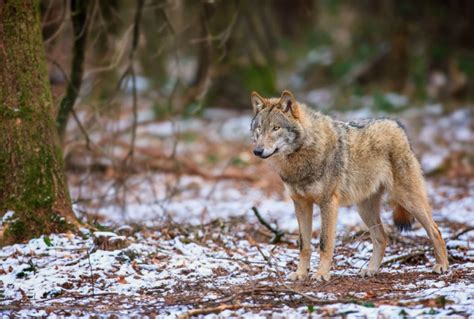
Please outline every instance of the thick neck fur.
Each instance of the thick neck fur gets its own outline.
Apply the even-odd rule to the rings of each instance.
[[[338,136],[337,132],[334,128],[332,119],[301,104],[301,121],[304,136],[302,145],[294,152],[290,154],[282,154],[270,158],[270,162],[285,183],[297,184],[304,188],[307,184],[321,179],[332,165],[331,161],[335,160]]]

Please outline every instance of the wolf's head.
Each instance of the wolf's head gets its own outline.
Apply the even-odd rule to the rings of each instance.
[[[284,90],[280,98],[263,98],[257,92],[252,92],[251,99],[255,115],[251,124],[251,130],[255,147],[253,153],[262,158],[267,158],[276,154],[289,154],[294,152],[302,145],[304,132],[300,117],[302,112],[301,107],[295,99],[292,93]]]

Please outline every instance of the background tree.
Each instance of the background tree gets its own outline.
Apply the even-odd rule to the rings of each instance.
[[[86,45],[88,30],[87,17],[89,1],[71,0],[71,17],[73,28],[74,41],[73,54],[71,65],[70,80],[68,84],[66,94],[63,98],[59,107],[57,118],[56,118],[59,136],[63,139],[68,120],[69,115],[73,110],[74,104],[79,93],[83,75],[83,65],[86,49]]]
[[[42,40],[38,1],[0,1],[0,161],[0,215],[4,216],[7,211],[15,212],[7,221],[0,239],[1,244],[16,242],[52,232],[60,232],[72,229],[77,225],[72,209],[63,168],[62,153],[58,140],[53,114],[54,112]]]

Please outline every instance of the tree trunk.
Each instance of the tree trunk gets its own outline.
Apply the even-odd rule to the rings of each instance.
[[[64,138],[69,117],[73,110],[74,104],[79,94],[82,82],[83,71],[83,67],[86,49],[86,44],[88,32],[88,24],[87,19],[88,5],[92,2],[81,0],[71,0],[70,10],[71,8],[74,41],[73,48],[73,54],[71,64],[70,80],[67,87],[66,93],[60,104],[56,120],[59,136],[62,141]]]
[[[53,117],[53,105],[46,64],[41,32],[39,12],[39,1],[0,0],[0,216],[4,216],[3,225],[0,229],[0,245],[23,241],[44,234],[76,229],[78,223],[72,211],[62,160],[62,154]],[[12,216],[6,219],[5,212]]]

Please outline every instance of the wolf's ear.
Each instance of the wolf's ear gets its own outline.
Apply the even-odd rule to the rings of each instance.
[[[264,107],[265,106],[264,102],[264,98],[261,97],[257,92],[253,91],[251,94],[251,100],[254,111],[255,115],[256,114],[261,111]]]
[[[292,116],[298,119],[299,115],[299,108],[296,102],[294,95],[289,91],[285,90],[286,91],[283,91],[279,102],[282,108],[283,112],[291,112]]]

